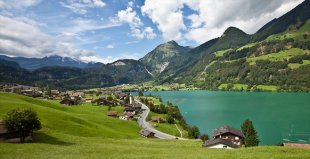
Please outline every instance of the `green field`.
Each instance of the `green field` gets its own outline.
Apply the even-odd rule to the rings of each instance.
[[[145,139],[138,134],[139,128],[135,122],[131,121],[125,121],[108,117],[106,115],[107,108],[87,105],[70,107],[61,105],[56,102],[48,101],[43,101],[22,96],[11,94],[0,93],[0,119],[6,114],[6,112],[14,108],[31,108],[37,112],[43,126],[42,130],[35,133],[36,141],[35,143],[18,144],[0,143],[0,158],[7,159],[15,158],[22,159],[63,158],[69,159],[92,158],[172,158],[180,159],[187,158],[210,158],[214,159],[235,158],[263,158],[274,158],[283,159],[287,158],[296,159],[294,158],[303,159],[310,158],[310,151],[304,149],[288,148],[272,146],[249,148],[244,148],[233,150],[211,149],[203,148],[200,141],[195,141],[164,140],[156,139]]]
[[[214,53],[217,57],[220,57],[224,55],[224,52],[225,54],[228,50],[229,51],[233,49],[228,49],[226,50],[221,50]]]
[[[291,49],[278,52],[279,53],[273,53],[256,57],[247,58],[247,62],[251,65],[257,64],[256,63],[256,61],[258,60],[262,60],[279,61],[284,61],[284,59],[288,60],[290,58],[294,56],[302,55],[305,54],[305,51],[301,49],[297,48],[291,48]]]
[[[272,92],[277,91],[278,87],[277,86],[269,85],[257,85],[257,88],[262,90],[265,91],[274,91]]]
[[[310,65],[310,60],[303,60],[303,63],[302,64],[296,63],[291,63],[287,65],[292,69],[296,69],[300,67],[301,66],[306,65]]]
[[[236,90],[243,90],[241,89],[246,90],[248,87],[248,85],[244,84],[233,84],[233,88],[231,89]],[[221,84],[218,88],[218,89],[222,90],[227,88],[228,84]]]

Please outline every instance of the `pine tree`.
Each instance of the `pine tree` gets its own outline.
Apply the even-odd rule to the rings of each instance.
[[[248,147],[254,146],[258,146],[258,145],[260,141],[256,131],[251,120],[247,119],[246,119],[242,125],[241,127],[242,131],[245,136],[244,141],[243,141],[245,146]]]

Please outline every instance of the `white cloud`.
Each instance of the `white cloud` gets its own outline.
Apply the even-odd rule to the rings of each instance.
[[[152,21],[152,22],[156,24],[159,30],[163,33],[163,37],[165,41],[172,40],[179,40],[183,37],[182,36],[181,30],[184,30],[186,28],[183,21],[183,17],[181,9],[183,8],[183,2],[180,0],[146,0],[144,5],[140,8],[143,14],[148,16]]]
[[[156,35],[151,27],[143,27],[143,24],[140,18],[137,14],[136,11],[133,10],[133,3],[131,2],[129,2],[127,7],[126,10],[119,10],[117,14],[113,21],[119,22],[121,23],[125,23],[129,24],[131,31],[131,35],[136,38],[139,39],[145,39],[143,38],[149,39],[153,39],[157,36]]]
[[[73,36],[79,33],[86,32],[84,31],[98,30],[103,29],[120,26],[121,25],[120,23],[112,22],[109,24],[100,23],[100,22],[93,20],[88,19],[84,19],[78,18],[79,19],[75,19],[69,22],[69,24],[68,28],[64,29],[62,32],[67,35],[70,36],[70,35]]]
[[[106,6],[106,2],[105,4],[102,0],[67,0],[65,4],[65,2],[59,2],[62,6],[71,10],[76,13],[81,14],[86,14],[88,9],[91,8],[102,8]]]
[[[40,0],[0,0],[0,8],[3,9],[20,9],[25,8],[36,5],[42,1]]]
[[[49,35],[42,32],[37,26],[32,24],[34,22],[28,23],[25,21],[19,21],[20,18],[13,18],[2,16],[0,14],[0,53],[14,56],[33,57],[42,57],[46,56],[55,55],[68,56],[77,58],[81,56],[89,56],[94,54],[93,52],[86,50],[78,49],[73,46],[70,42],[65,40],[61,37],[53,37]]]
[[[83,56],[79,58],[81,59],[80,60],[84,61],[85,62],[100,62],[105,64],[110,63],[111,63],[117,60],[118,59],[113,58],[112,56],[108,56],[104,58],[103,57],[95,56]]]
[[[114,47],[114,45],[112,44],[108,44],[105,48],[109,49],[113,49]]]
[[[248,33],[253,33],[269,21],[282,15],[295,7],[304,0],[272,0],[274,1],[266,0],[255,1],[243,0],[233,0],[235,1],[227,0],[195,0],[197,1],[189,0],[171,0],[167,1],[151,0],[146,0],[144,4],[141,8],[142,13],[150,18],[157,26],[158,30],[162,32],[163,37],[165,41],[172,40],[184,40],[184,39],[201,43],[216,37],[218,37],[230,26],[238,27]],[[187,6],[195,12],[190,15],[185,15],[188,13],[183,13],[184,6]],[[183,19],[189,19],[191,23],[186,27]]]

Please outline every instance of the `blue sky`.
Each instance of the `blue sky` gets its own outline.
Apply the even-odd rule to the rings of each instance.
[[[219,1],[215,0],[133,0],[131,1],[123,0],[15,0],[0,0],[0,54],[13,56],[34,57],[41,57],[54,55],[67,56],[85,61],[97,61],[106,63],[125,58],[136,59],[140,58],[160,44],[172,40],[176,40],[180,45],[196,46],[211,39],[222,35],[226,28],[230,26],[234,26],[239,28],[250,34],[254,33],[267,22],[284,14],[302,2],[302,0],[263,0],[259,1],[237,0],[234,1],[228,0]]]

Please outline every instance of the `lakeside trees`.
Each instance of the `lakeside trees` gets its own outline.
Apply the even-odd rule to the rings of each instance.
[[[258,146],[258,145],[260,141],[256,131],[251,120],[248,119],[247,118],[241,126],[242,131],[245,136],[244,140],[244,144],[246,147],[257,146]]]

